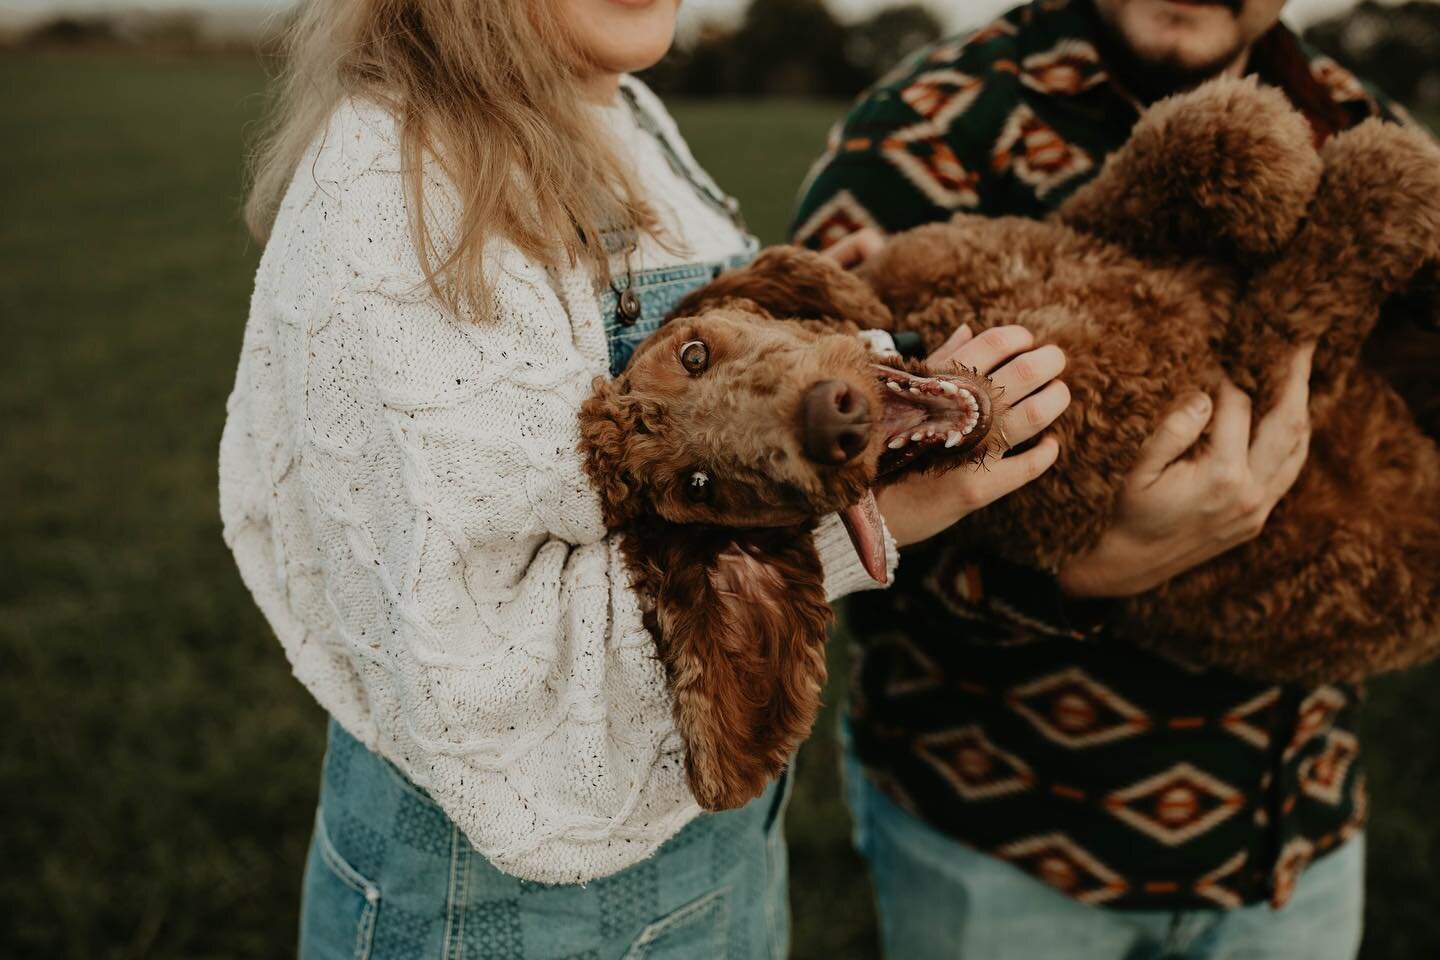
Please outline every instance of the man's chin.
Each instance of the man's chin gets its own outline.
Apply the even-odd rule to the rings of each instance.
[[[1187,57],[1178,53],[1163,54],[1154,58],[1137,57],[1137,62],[1144,68],[1147,84],[1152,93],[1173,93],[1191,89],[1223,73],[1238,62],[1243,52],[1243,48],[1206,59]]]

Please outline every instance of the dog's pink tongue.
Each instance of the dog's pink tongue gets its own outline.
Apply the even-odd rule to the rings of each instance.
[[[883,584],[888,583],[888,574],[882,520],[872,491],[868,491],[861,500],[841,512],[840,516],[865,570],[877,582]]]

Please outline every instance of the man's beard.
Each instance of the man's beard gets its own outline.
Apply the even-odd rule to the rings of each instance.
[[[1188,90],[1219,75],[1234,64],[1245,54],[1246,45],[1239,44],[1203,65],[1184,64],[1172,57],[1164,57],[1158,60],[1142,60],[1130,52],[1126,67],[1131,73],[1131,79],[1140,78],[1148,99],[1153,100],[1170,94]]]
[[[1249,45],[1239,41],[1231,48],[1199,65],[1185,63],[1170,55],[1152,59],[1138,56],[1124,39],[1102,22],[1103,56],[1112,73],[1129,92],[1148,103],[1192,88],[1219,75],[1238,61],[1245,55]],[[1237,7],[1244,0],[1233,0]]]

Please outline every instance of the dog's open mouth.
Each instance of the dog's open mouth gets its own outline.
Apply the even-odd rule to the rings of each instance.
[[[884,412],[879,425],[883,434],[884,446],[877,469],[877,478],[882,479],[921,459],[943,455],[947,459],[959,459],[982,444],[990,431],[992,420],[991,402],[982,377],[975,372],[961,368],[950,374],[923,375],[890,366],[874,364],[873,369],[884,390]]]
[[[992,425],[992,406],[985,379],[979,373],[961,368],[950,374],[918,374],[887,365],[871,364],[881,384],[884,410],[878,425],[884,442],[877,469],[877,480],[881,480],[923,460],[961,460],[984,444]],[[888,574],[882,522],[873,492],[868,490],[862,499],[842,512],[841,518],[866,572],[879,583],[887,582]]]

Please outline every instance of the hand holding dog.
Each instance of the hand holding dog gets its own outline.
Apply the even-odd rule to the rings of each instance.
[[[1310,372],[1314,343],[1297,348],[1276,406],[1251,429],[1251,399],[1226,378],[1213,404],[1208,396],[1197,393],[1178,404],[1148,441],[1128,479],[1114,522],[1091,553],[1068,560],[1058,572],[1062,589],[1075,597],[1119,597],[1140,594],[1258,535],[1271,511],[1297,479],[1307,457],[1310,432],[1308,409]],[[1208,431],[1208,448],[1197,457],[1185,456]]]
[[[885,488],[877,496],[877,504],[896,543],[903,546],[933,537],[966,516],[1034,480],[1054,464],[1060,447],[1052,437],[1045,437],[1030,449],[974,469],[957,469],[941,475],[915,475]],[[1034,336],[1020,326],[994,327],[975,337],[964,324],[928,359],[933,363],[958,362],[990,376],[1006,398],[1019,398],[1006,416],[1006,432],[1011,445],[1020,445],[1036,436],[1064,412],[1070,401],[1069,389],[1057,378],[1065,367],[1065,355],[1053,344],[1032,350]]]
[[[900,546],[920,542],[947,529],[968,514],[987,505],[1040,476],[1058,457],[1058,443],[1047,437],[1031,449],[975,470],[957,470],[941,475],[916,475],[881,490],[875,499],[890,532]],[[1066,365],[1063,352],[1053,345],[1030,351],[1035,339],[1029,331],[1019,326],[995,327],[975,337],[967,324],[961,326],[928,359],[933,363],[958,362],[991,376],[1006,397],[1020,397],[1006,420],[1008,439],[1014,446],[1026,442],[1052,423],[1069,406],[1070,394],[1064,383],[1056,379]],[[847,269],[853,269],[878,251],[886,243],[883,233],[867,227],[830,246],[823,253]]]

